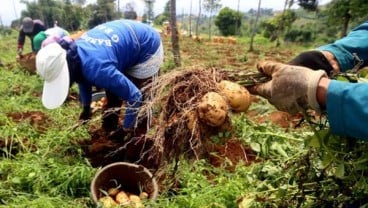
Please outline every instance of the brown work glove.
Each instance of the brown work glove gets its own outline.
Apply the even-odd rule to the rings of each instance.
[[[321,70],[312,70],[308,68],[299,66],[294,66],[271,61],[265,61],[257,64],[257,68],[259,71],[272,78],[271,80],[265,83],[254,86],[249,89],[251,93],[259,95],[265,98],[279,110],[288,112],[292,114],[299,112],[303,110],[312,109],[321,112],[321,110],[317,100],[316,94],[319,81],[323,76],[327,77],[327,74]]]

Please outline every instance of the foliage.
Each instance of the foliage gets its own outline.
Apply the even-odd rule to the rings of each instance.
[[[294,42],[298,42],[302,43],[311,42],[312,40],[312,32],[309,30],[304,30],[292,29],[285,33],[284,40],[287,41]]]
[[[286,10],[286,11],[278,15],[271,19],[261,22],[261,26],[263,29],[263,35],[268,38],[272,41],[275,41],[281,34],[284,31],[291,27],[292,23],[296,20],[296,15],[294,14],[296,13],[291,10]]]
[[[105,22],[113,20],[118,18],[122,15],[116,11],[114,2],[116,1],[114,0],[97,0],[97,4],[92,5],[88,8],[90,8],[92,12],[92,16],[89,20],[88,23],[88,27],[91,28]]]
[[[354,21],[362,17],[367,17],[367,13],[366,12],[368,8],[368,6],[364,0],[332,0],[324,11],[325,15],[327,15],[328,19],[327,18],[327,23],[330,24],[340,25],[341,31],[341,36],[345,36],[349,28],[349,24]]]
[[[133,19],[133,20],[137,19],[137,13],[134,9],[134,5],[133,7],[132,3],[127,3],[125,7],[125,11],[123,12],[125,20],[126,19]]]
[[[337,137],[329,134],[328,124],[322,120],[302,122],[298,128],[282,128],[270,122],[258,123],[256,119],[268,115],[275,110],[266,100],[260,99],[252,104],[248,114],[232,114],[232,132],[222,132],[215,136],[219,141],[225,141],[230,138],[235,138],[251,148],[256,154],[256,160],[249,164],[235,163],[226,158],[220,166],[212,166],[205,160],[186,161],[183,157],[176,163],[170,164],[164,171],[171,178],[164,183],[157,201],[149,202],[148,207],[165,207],[169,208],[186,207],[357,207],[367,205],[368,188],[367,184],[368,150],[367,142],[358,141],[350,138]],[[70,99],[61,108],[50,111],[43,108],[40,99],[42,88],[42,82],[37,75],[22,70],[15,62],[16,50],[11,50],[1,54],[1,60],[4,65],[0,67],[1,74],[0,81],[0,110],[0,142],[7,142],[7,146],[0,146],[0,207],[95,207],[89,192],[90,183],[98,168],[93,168],[83,154],[78,141],[91,138],[86,125],[72,130],[78,118],[80,107],[77,100]],[[249,37],[239,37],[236,45],[225,44],[221,45],[208,42],[195,42],[185,37],[181,38],[183,65],[199,67],[206,66],[224,69],[235,67],[244,70],[253,69],[255,61],[267,58],[286,59],[301,50],[305,50],[304,46],[290,44],[287,48],[274,49],[269,40],[257,35],[255,41],[257,52],[251,53],[243,50],[250,42]],[[47,122],[47,127],[40,131],[28,118],[18,122],[7,115],[27,111],[40,111],[46,116],[43,120]],[[164,38],[165,59],[163,72],[180,69],[175,68],[170,50],[170,38]],[[10,45],[16,45],[16,30],[8,35],[0,37],[0,46],[5,52]],[[242,59],[241,63],[231,64],[235,59]],[[25,50],[31,50],[27,43]],[[215,151],[212,155],[219,156]]]
[[[215,20],[215,24],[219,29],[222,35],[227,36],[231,35],[235,35],[236,31],[240,28],[242,22],[241,21],[242,14],[241,13],[227,7],[226,7],[222,9],[221,9],[218,15]]]
[[[213,12],[215,12],[220,8],[221,8],[220,0],[204,0],[203,5],[204,3],[204,9],[209,12],[210,19],[209,20],[209,30],[208,28],[209,39],[211,39],[211,34],[212,18]]]

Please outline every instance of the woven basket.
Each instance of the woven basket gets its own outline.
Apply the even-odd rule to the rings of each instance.
[[[18,59],[17,60],[20,66],[24,69],[28,71],[33,74],[37,73],[36,72],[36,63],[35,65],[36,54],[32,52],[23,55]]]
[[[158,185],[156,180],[148,169],[140,165],[124,162],[115,162],[104,167],[97,172],[91,184],[91,194],[94,202],[98,203],[99,199],[104,196],[101,190],[107,190],[110,188],[116,187],[116,183],[112,183],[115,181],[121,186],[123,190],[134,194],[139,195],[140,191],[141,190],[149,194],[149,200],[156,200],[158,193]]]

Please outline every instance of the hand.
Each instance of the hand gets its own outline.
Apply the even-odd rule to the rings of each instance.
[[[92,114],[90,106],[88,105],[89,106],[85,106],[84,105],[83,110],[79,117],[79,120],[83,122],[86,122],[91,118]]]
[[[21,56],[23,51],[23,49],[22,48],[18,48],[17,53],[20,57]]]
[[[311,50],[313,51],[306,51],[301,53],[290,61],[289,62],[290,65],[303,66],[314,70],[318,70],[321,69],[327,72],[327,74],[331,74],[335,71],[339,72],[339,68],[337,62],[332,53],[325,51]]]
[[[317,89],[319,81],[322,77],[327,77],[327,74],[321,70],[312,70],[306,67],[294,66],[270,61],[266,61],[257,64],[258,70],[263,73],[272,78],[271,80],[265,83],[254,86],[249,89],[251,93],[257,94],[265,98],[279,110],[288,112],[292,114],[311,108],[321,113],[320,107],[317,101]]]

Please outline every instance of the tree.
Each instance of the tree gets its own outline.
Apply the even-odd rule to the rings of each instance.
[[[208,32],[209,36],[209,39],[211,39],[211,32],[212,18],[213,12],[217,11],[217,10],[222,7],[221,6],[220,1],[222,0],[204,0],[204,9],[209,12],[209,28]]]
[[[296,20],[296,13],[291,10],[285,10],[283,13],[276,16],[261,23],[261,27],[263,28],[263,35],[267,38],[269,38],[271,42],[272,41],[278,40],[282,33],[291,27],[292,23]],[[276,46],[279,46],[279,42],[277,42]]]
[[[254,41],[254,37],[256,32],[257,25],[260,14],[261,6],[261,0],[259,0],[258,5],[257,13],[256,15],[256,19],[254,23],[251,35],[251,38],[249,51],[253,51],[254,50],[253,45]]]
[[[198,0],[199,4],[198,15],[196,23],[195,33],[197,38],[199,37],[199,26],[200,22],[201,12],[202,5],[201,0]]]
[[[124,13],[124,18],[126,19],[130,19],[134,20],[137,19],[137,13],[134,9],[135,5],[134,6],[133,2],[128,2],[125,6],[124,12],[123,15]]]
[[[298,2],[299,6],[300,6],[304,9],[311,11],[316,11],[318,8],[318,0],[298,0],[299,4]]]
[[[115,6],[115,0],[97,0],[97,4],[94,4],[89,7],[92,11],[92,16],[89,20],[88,23],[88,27],[91,28],[97,25],[116,19],[120,17],[118,12],[116,11]]]
[[[360,18],[361,16],[366,17],[368,9],[368,5],[366,1],[367,0],[332,0],[330,4],[328,4],[325,13],[327,15],[328,19],[328,24],[339,24],[341,25],[341,29],[340,36],[342,37],[346,36],[347,32],[349,28],[349,24],[353,21]]]
[[[153,22],[154,16],[153,5],[155,1],[156,0],[144,0],[144,1],[146,5],[147,22],[148,24],[149,22],[149,24]]]
[[[154,21],[156,25],[162,25],[163,23],[164,22],[169,20],[170,18],[170,0],[165,4],[165,5],[163,13],[157,16]]]
[[[170,20],[171,34],[172,48],[173,50],[174,62],[176,66],[180,66],[181,64],[180,50],[179,41],[179,35],[177,27],[176,18],[176,0],[170,0]]]
[[[241,17],[242,17],[241,13],[231,9],[228,7],[224,7],[226,8],[221,9],[218,15],[215,20],[215,24],[219,29],[222,35],[227,36],[236,34],[237,28],[241,26]]]

